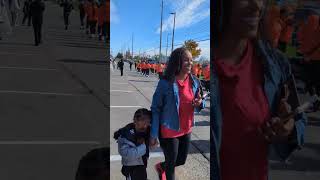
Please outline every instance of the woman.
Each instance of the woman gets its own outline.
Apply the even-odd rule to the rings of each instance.
[[[204,102],[200,95],[202,91],[199,80],[191,74],[192,62],[192,55],[186,48],[177,48],[172,53],[168,62],[168,66],[163,77],[159,82],[153,97],[151,109],[152,111],[151,139],[149,144],[153,147],[157,145],[157,138],[159,138],[160,144],[165,156],[165,162],[159,163],[156,165],[156,169],[159,175],[160,179],[175,180],[175,167],[184,164],[187,158],[192,128],[194,121],[194,109],[199,112],[204,106]]]
[[[0,0],[0,40],[2,39],[5,34],[9,34],[12,30],[10,23],[10,20],[9,20],[7,11],[6,6],[5,0]]]
[[[286,102],[286,97],[282,97],[282,89],[286,89],[284,85],[291,75],[290,65],[282,53],[272,47],[270,43],[264,40],[263,24],[262,18],[267,6],[267,0],[227,0],[222,2],[221,0],[217,10],[218,14],[214,20],[218,25],[214,26],[217,40],[213,49],[214,59],[212,70],[211,90],[212,94],[211,103],[211,137],[212,141],[211,152],[211,179],[216,180],[268,180],[268,160],[274,157],[281,160],[285,161],[293,151],[302,145],[304,141],[305,115],[301,114],[284,122],[280,115],[290,113],[290,108]]]

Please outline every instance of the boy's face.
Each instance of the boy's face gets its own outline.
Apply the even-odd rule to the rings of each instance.
[[[150,121],[151,121],[149,116],[145,115],[143,115],[143,116],[134,120],[135,127],[136,131],[141,132],[146,132],[148,128],[150,125]]]

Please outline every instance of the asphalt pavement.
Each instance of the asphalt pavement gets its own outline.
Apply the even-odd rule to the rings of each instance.
[[[11,35],[0,41],[0,117],[1,121],[0,130],[0,180],[7,180],[23,179],[28,180],[69,180],[74,179],[80,158],[89,151],[95,148],[107,146],[108,142],[109,129],[107,117],[109,112],[108,105],[107,90],[109,86],[107,79],[108,69],[106,63],[106,48],[104,43],[97,40],[88,38],[83,31],[79,29],[79,15],[75,10],[70,14],[71,25],[68,31],[64,30],[62,10],[58,5],[46,0],[46,8],[44,16],[43,35],[43,43],[39,47],[34,46],[33,31],[31,27],[18,25]],[[21,13],[18,20],[21,25],[22,17]]]

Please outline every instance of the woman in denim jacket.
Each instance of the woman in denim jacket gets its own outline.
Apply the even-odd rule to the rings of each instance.
[[[285,161],[294,150],[302,146],[304,139],[304,131],[306,120],[304,114],[299,114],[285,122],[280,114],[290,113],[290,108],[281,93],[285,83],[292,77],[289,63],[282,53],[271,47],[269,42],[265,38],[263,41],[264,34],[262,27],[263,23],[262,18],[268,2],[264,0],[220,0],[216,6],[215,24],[216,31],[215,46],[213,50],[214,60],[211,72],[211,86],[211,180],[268,180],[268,159],[275,158]]]
[[[157,146],[157,139],[159,138],[161,149],[162,147],[165,157],[165,162],[159,163],[155,166],[160,179],[175,180],[174,170],[176,166],[179,166],[184,164],[187,158],[191,136],[192,127],[194,122],[194,110],[199,111],[204,107],[204,102],[201,95],[202,91],[199,80],[191,74],[192,60],[192,55],[186,48],[177,48],[172,52],[163,78],[159,82],[153,97],[151,109],[152,111],[151,136],[150,146]]]

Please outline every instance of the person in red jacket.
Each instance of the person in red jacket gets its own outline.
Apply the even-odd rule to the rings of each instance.
[[[98,19],[98,6],[97,2],[93,1],[94,0],[89,0],[90,3],[89,4],[87,8],[88,22],[89,20],[90,29],[90,33],[91,37],[95,37],[96,31],[96,27]]]
[[[106,38],[106,26],[105,28],[107,21],[107,6],[105,1],[102,1],[100,7],[99,5],[98,13],[99,11],[98,16],[98,28],[99,40],[102,40],[102,38]]]

